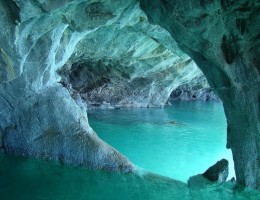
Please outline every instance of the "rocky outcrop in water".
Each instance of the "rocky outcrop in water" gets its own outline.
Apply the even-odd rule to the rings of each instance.
[[[167,29],[176,40],[180,48],[190,55],[192,59],[196,62],[205,75],[210,85],[217,93],[223,102],[224,107],[227,120],[227,148],[231,148],[233,155],[237,180],[239,184],[246,185],[253,188],[260,188],[260,164],[259,160],[260,154],[260,92],[260,61],[259,57],[260,47],[259,35],[260,31],[259,21],[260,17],[259,11],[260,5],[258,0],[244,0],[234,1],[230,0],[216,1],[202,1],[192,0],[184,1],[180,0],[158,1],[141,0],[141,6],[146,12],[151,22],[158,24]]]
[[[228,176],[228,162],[226,159],[222,159],[209,168],[202,174],[200,174],[190,177],[188,181],[188,186],[191,188],[198,188],[200,189],[208,186],[213,184],[214,183],[221,183],[225,182]]]
[[[228,176],[228,161],[226,159],[222,159],[206,170],[202,175],[204,177],[208,179],[208,180],[221,182],[225,182]]]

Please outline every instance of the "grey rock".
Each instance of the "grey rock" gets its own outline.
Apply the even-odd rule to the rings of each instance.
[[[195,100],[202,101],[220,101],[219,98],[211,88],[210,88],[206,79],[205,76],[201,76],[190,80],[189,82],[185,83],[184,83],[180,85],[172,91],[170,97],[169,96],[169,101],[197,101]]]
[[[200,174],[190,177],[187,183],[189,187],[195,189],[199,189],[210,186],[211,185],[217,183],[221,183],[225,182],[228,176],[228,162],[226,159],[222,159],[215,164],[209,168],[202,174]]]
[[[49,0],[37,1],[32,0],[22,1],[16,0],[8,4],[4,1],[0,1],[0,11],[3,15],[0,20],[0,25],[5,28],[0,34],[0,130],[1,146],[7,153],[28,156],[42,157],[91,168],[97,168],[128,171],[133,171],[134,167],[129,160],[99,139],[88,124],[86,104],[99,104],[103,107],[142,107],[163,106],[173,90],[192,81],[197,82],[203,75],[194,62],[179,49],[172,36],[176,39],[181,49],[187,52],[198,65],[206,76],[210,86],[220,97],[224,105],[228,126],[228,139],[227,146],[233,152],[238,183],[255,188],[259,187],[260,180],[259,145],[260,141],[259,96],[260,86],[259,69],[259,40],[258,11],[259,5],[256,0],[224,1],[216,2],[188,0],[154,1],[141,0],[141,4],[148,16],[139,8],[139,2],[135,0],[123,1],[111,0],[95,2],[86,0],[53,1]],[[72,72],[82,75],[80,83]],[[148,18],[161,26],[149,24]]]
[[[228,176],[228,161],[226,159],[222,159],[208,169],[202,174],[203,176],[204,177],[211,181],[224,182],[225,182]]]
[[[197,101],[195,100],[202,101],[220,101],[219,97],[211,90],[211,88],[206,87],[202,87],[199,89],[192,89],[181,86],[174,90],[173,90],[170,96],[169,101]]]
[[[167,31],[160,27],[149,23],[145,14],[139,7],[139,2],[135,0],[125,1],[112,0],[95,2],[87,0],[73,0],[59,1],[44,0],[40,1],[30,0],[22,1],[0,1],[0,11],[3,15],[0,20],[1,27],[5,27],[0,34],[0,146],[6,153],[27,156],[31,156],[57,160],[65,163],[94,168],[128,171],[133,171],[135,168],[129,160],[100,139],[88,124],[87,109],[99,104],[101,108],[123,107],[144,107],[163,106],[173,89],[203,75],[192,60],[178,48],[176,43]]]
[[[196,189],[200,189],[208,187],[212,185],[213,184],[214,184],[213,182],[205,178],[202,174],[198,174],[198,175],[193,176],[189,178],[187,183],[189,188]]]
[[[177,42],[182,50],[189,54],[206,76],[210,86],[219,96],[222,101],[227,119],[227,148],[231,148],[233,155],[237,180],[238,183],[253,188],[260,188],[260,164],[259,160],[260,154],[260,115],[260,61],[259,56],[260,48],[259,31],[260,33],[259,18],[259,4],[258,0],[218,1],[202,1],[192,0],[184,1],[180,0],[158,1],[141,0],[140,4],[151,22],[160,25],[170,32]]]
[[[1,99],[0,104],[3,108],[5,103],[6,108],[12,110],[12,112],[2,113],[1,116],[7,116],[12,115],[12,120],[8,120],[2,125],[3,135],[3,146],[6,153],[10,154],[26,156],[40,157],[45,159],[58,160],[62,163],[81,166],[89,168],[94,168],[110,170],[121,170],[127,172],[133,171],[134,167],[129,160],[114,149],[99,139],[95,132],[89,126],[86,111],[84,107],[78,105],[71,97],[68,91],[64,88],[60,86],[48,88],[43,92],[36,95],[27,91],[18,89],[20,84],[17,79],[13,84],[17,83],[15,93],[11,93],[13,85],[8,85],[12,88],[1,88],[2,94],[6,99]],[[15,99],[19,96],[19,102]]]

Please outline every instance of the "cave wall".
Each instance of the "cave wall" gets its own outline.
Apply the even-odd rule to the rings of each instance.
[[[87,103],[89,108],[100,107],[104,108],[108,107],[112,108],[117,107],[160,107],[164,106],[172,91],[181,85],[193,82],[200,82],[201,79],[205,78],[194,62],[185,54],[180,50],[170,34],[159,26],[151,25],[148,21],[144,12],[140,10],[138,1],[134,1],[120,14],[120,18],[115,21],[100,27],[80,40],[77,45],[70,59],[60,71],[62,80],[66,85],[70,84],[72,88],[79,92],[82,97]]]
[[[169,60],[162,64],[158,63],[159,67],[155,62],[148,65],[148,64],[141,61],[134,61],[129,57],[126,62],[123,60],[106,60],[92,61],[90,60],[78,63],[74,63],[68,70],[66,67],[58,71],[62,78],[61,83],[75,94],[78,93],[87,104],[89,109],[103,108],[142,107],[163,107],[168,99],[173,89],[186,84],[190,85],[191,84],[197,85],[204,82],[203,89],[208,86],[207,82],[201,72],[194,63],[193,61],[189,60],[174,64],[171,63],[172,58],[171,54]]]
[[[0,146],[2,151],[11,154],[38,157],[54,160],[58,160],[63,163],[94,168],[112,170],[133,171],[135,168],[131,162],[117,151],[99,139],[88,123],[86,107],[81,98],[73,99],[68,90],[59,83],[60,78],[56,71],[67,63],[73,53],[78,42],[85,36],[100,26],[106,24],[108,20],[112,18],[113,7],[89,2],[83,1],[68,1],[64,2],[56,1],[0,1],[0,9],[3,14],[0,20],[1,27],[5,27],[0,34],[1,47],[0,52],[0,108]],[[115,6],[120,7],[116,1],[110,2],[105,1],[104,4],[110,3]],[[123,10],[128,4],[121,6]],[[77,17],[82,14],[82,18]],[[86,20],[91,21],[86,24]]]
[[[93,168],[114,170],[133,171],[135,168],[129,160],[114,149],[99,139],[88,123],[87,114],[88,105],[99,103],[103,105],[108,101],[116,106],[134,107],[163,106],[173,89],[192,80],[196,80],[204,75],[190,58],[180,50],[170,34],[159,26],[150,24],[145,14],[139,7],[139,2],[135,0],[126,1],[108,0],[95,1],[91,0],[68,0],[64,1],[56,0],[11,0],[1,0],[0,5],[1,18],[0,23],[2,29],[0,35],[0,150],[10,154],[38,157],[55,160],[65,163]],[[86,67],[84,71],[76,72],[82,66]],[[96,100],[104,95],[102,102]],[[114,95],[122,91],[119,98]],[[78,74],[82,78],[82,82],[77,78]],[[109,77],[110,83],[105,82]],[[85,93],[88,88],[92,89]],[[101,93],[101,88],[105,88]],[[124,90],[128,91],[125,95]]]
[[[218,1],[214,0],[206,1],[188,0],[190,1],[172,0],[156,1],[141,0],[141,6],[146,12],[151,22],[159,24],[171,33],[178,43],[180,48],[190,55],[192,59],[196,62],[205,75],[211,87],[216,91],[223,102],[225,112],[227,119],[227,147],[232,149],[235,166],[236,175],[238,183],[254,188],[260,187],[260,125],[260,103],[259,99],[260,83],[260,61],[259,57],[260,45],[259,35],[260,29],[259,23],[260,19],[260,2],[256,0],[241,0],[237,1],[229,0]]]

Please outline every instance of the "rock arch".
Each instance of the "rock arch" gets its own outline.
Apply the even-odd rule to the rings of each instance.
[[[260,81],[259,67],[260,65],[259,55],[260,47],[259,35],[260,31],[259,22],[260,17],[259,12],[260,6],[259,1],[255,0],[223,1],[199,1],[193,0],[185,1],[177,0],[161,1],[157,0],[155,1],[141,0],[141,7],[147,14],[151,22],[158,24],[167,29],[176,40],[180,48],[192,57],[204,73],[211,86],[218,94],[223,102],[228,125],[227,130],[227,147],[232,149],[237,179],[238,183],[254,188],[260,188],[260,105],[259,101]]]

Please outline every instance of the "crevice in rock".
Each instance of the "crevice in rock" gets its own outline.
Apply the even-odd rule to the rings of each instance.
[[[8,15],[8,18],[14,25],[20,22],[21,20],[19,15],[20,11],[20,7],[17,5],[16,1],[10,0],[2,0],[3,5],[5,10],[6,10],[6,14]]]
[[[224,10],[228,8],[234,4],[235,2],[235,0],[221,0],[221,5]]]
[[[234,62],[235,56],[235,50],[233,44],[233,40],[229,38],[227,37],[229,36],[224,35],[222,39],[222,43],[221,45],[222,51],[226,61],[228,64],[232,64]]]
[[[237,18],[236,20],[236,24],[237,28],[240,32],[242,35],[246,32],[247,24],[247,20],[244,18]]]

